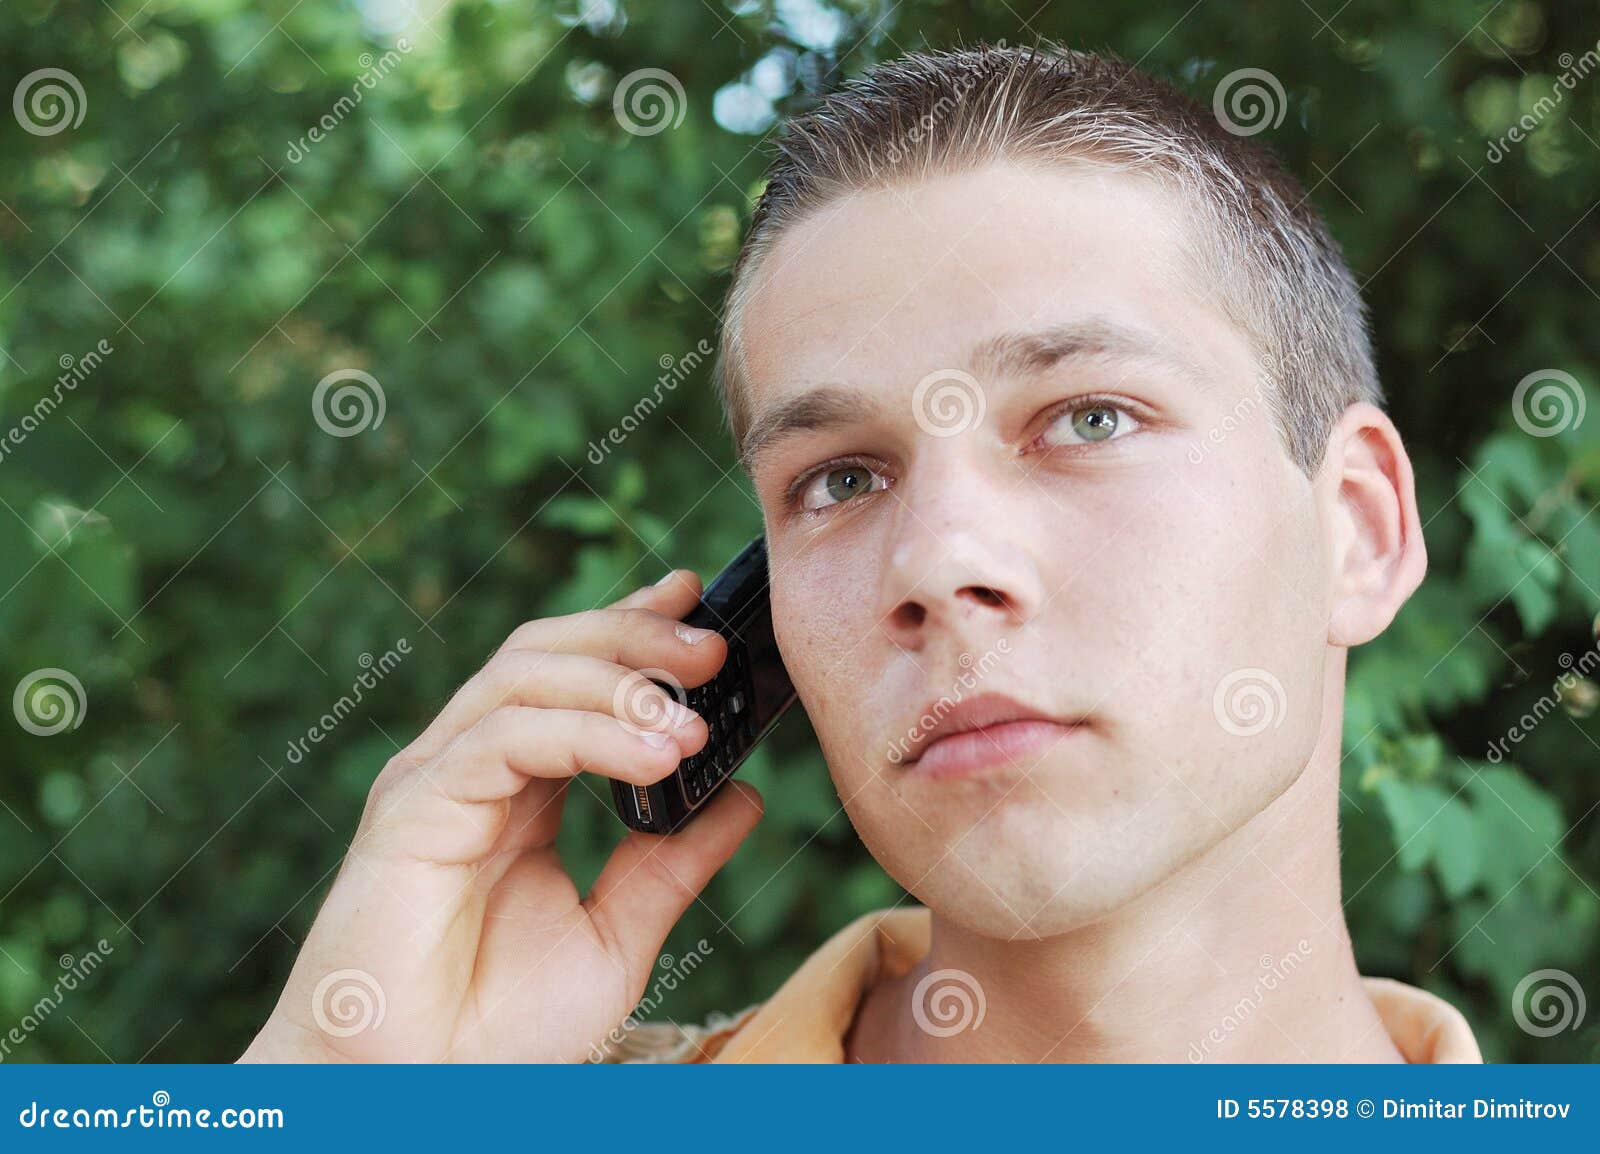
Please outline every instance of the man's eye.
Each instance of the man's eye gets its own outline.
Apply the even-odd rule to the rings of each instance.
[[[1137,429],[1137,421],[1129,413],[1115,405],[1104,403],[1097,403],[1062,412],[1043,433],[1045,443],[1052,446],[1097,443],[1125,435]]]
[[[863,493],[887,488],[886,479],[869,467],[861,464],[848,464],[825,469],[817,473],[803,484],[800,494],[800,502],[803,509],[813,511],[842,503]]]

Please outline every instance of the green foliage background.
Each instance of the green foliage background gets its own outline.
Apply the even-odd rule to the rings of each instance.
[[[203,1060],[235,1057],[269,1010],[379,768],[520,620],[595,605],[682,563],[708,572],[759,527],[701,372],[598,466],[585,452],[653,386],[661,365],[712,336],[728,269],[760,178],[771,109],[798,108],[872,62],[918,47],[1046,38],[1119,53],[1180,81],[1205,102],[1233,69],[1265,68],[1283,82],[1289,114],[1264,136],[1308,183],[1367,289],[1392,408],[1417,461],[1432,575],[1394,629],[1356,657],[1350,683],[1343,824],[1350,923],[1362,968],[1434,988],[1466,1011],[1492,1059],[1593,1059],[1600,1005],[1579,1030],[1536,1039],[1513,1024],[1513,989],[1531,970],[1561,967],[1600,1000],[1597,689],[1578,682],[1499,766],[1486,753],[1594,642],[1600,599],[1600,412],[1555,437],[1530,437],[1513,421],[1512,389],[1535,369],[1572,372],[1595,403],[1600,265],[1600,75],[1586,75],[1498,165],[1485,152],[1600,36],[1594,7],[1574,0],[1135,3],[850,2],[456,3],[423,7],[424,26],[398,27],[379,5],[283,0],[9,0],[0,10],[0,96],[41,67],[70,70],[87,95],[82,124],[44,137],[0,116],[0,430],[14,428],[52,388],[60,360],[108,341],[115,350],[0,466],[0,689],[45,666],[71,670],[87,691],[81,727],[49,738],[0,723],[0,1031],[21,1020],[62,974],[58,959],[106,938],[115,951],[10,1060]],[[749,773],[768,796],[768,819],[667,944],[674,954],[704,935],[716,953],[661,1011],[684,1019],[762,998],[832,929],[900,896],[852,835],[802,717],[791,720]],[[312,421],[311,390],[331,370],[369,370],[387,396],[384,422],[359,436],[333,438]],[[652,136],[624,133],[610,105],[619,78],[644,67],[670,71],[686,92],[683,122]],[[401,637],[413,653],[298,765],[286,751]],[[579,878],[592,876],[617,830],[603,800],[577,789],[563,839]],[[401,34],[414,46],[298,164],[288,152]]]

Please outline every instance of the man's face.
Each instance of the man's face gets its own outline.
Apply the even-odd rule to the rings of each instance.
[[[1286,455],[1261,396],[1248,339],[1181,269],[1191,236],[1184,202],[1146,178],[1100,169],[997,166],[892,191],[849,195],[786,231],[760,267],[743,320],[745,407],[762,445],[750,461],[769,536],[775,630],[854,827],[887,871],[924,903],[967,928],[995,936],[1043,937],[1085,924],[1143,894],[1266,807],[1304,769],[1322,726],[1330,583],[1317,491]]]

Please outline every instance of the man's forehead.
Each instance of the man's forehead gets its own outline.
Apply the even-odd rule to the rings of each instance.
[[[1187,195],[1153,174],[1069,161],[1051,164],[1002,162],[886,187],[847,191],[785,224],[750,273],[749,307],[772,326],[817,315],[835,302],[857,303],[890,293],[884,304],[911,303],[935,294],[950,281],[986,281],[991,292],[1004,293],[1005,286],[993,276],[1002,270],[1051,265],[1061,260],[1137,262],[1152,276],[1166,276],[1175,248],[1186,247],[1195,210]],[[1071,266],[1057,271],[1083,274],[1093,270]]]
[[[1186,284],[1182,229],[1161,185],[1134,173],[994,166],[901,189],[854,193],[790,226],[751,272],[753,282],[735,316],[737,356],[729,380],[736,432],[754,426],[758,411],[800,389],[828,383],[849,369],[870,373],[953,367],[970,355],[1011,370],[1018,359],[1049,355],[1052,321],[1093,310],[1097,301],[1121,298],[1127,324],[1154,333],[1163,329],[1156,302]],[[1097,336],[1108,347],[1119,335],[1106,325]],[[1001,340],[1002,334],[1038,336],[1026,344]],[[991,336],[997,342],[987,351],[976,346]]]

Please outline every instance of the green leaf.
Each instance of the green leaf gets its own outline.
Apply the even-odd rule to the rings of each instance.
[[[1475,887],[1481,876],[1483,850],[1476,815],[1460,797],[1452,797],[1434,820],[1435,826],[1432,837],[1434,866],[1447,898],[1459,899]]]
[[[1438,832],[1435,820],[1443,811],[1450,799],[1450,794],[1435,784],[1409,781],[1390,775],[1378,779],[1375,788],[1389,821],[1399,862],[1404,869],[1413,870],[1422,869],[1432,857]]]

